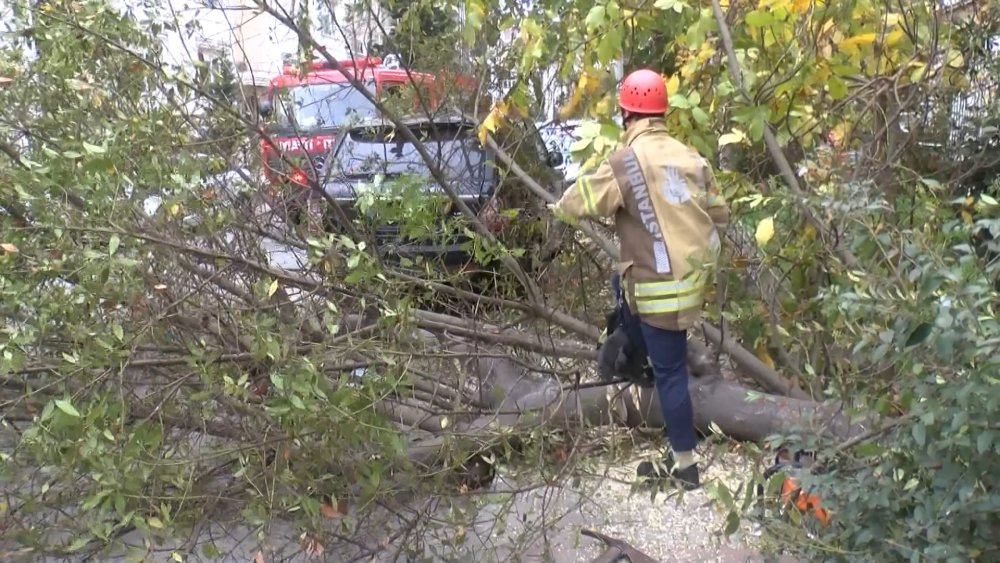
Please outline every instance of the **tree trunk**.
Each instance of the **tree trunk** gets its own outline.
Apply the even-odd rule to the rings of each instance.
[[[411,444],[410,459],[419,466],[432,467],[445,463],[452,454],[463,460],[478,452],[488,451],[502,442],[503,435],[515,437],[535,428],[591,427],[611,424],[631,428],[643,427],[662,428],[664,423],[655,391],[631,385],[597,385],[565,387],[554,378],[530,372],[501,357],[477,355],[470,344],[453,347],[453,352],[466,354],[463,365],[475,378],[479,400],[495,413],[466,422],[450,423],[443,414],[431,419],[421,416],[420,427],[449,429],[434,437]],[[724,380],[719,372],[708,368],[702,356],[694,355],[694,372],[700,376],[691,378],[690,387],[695,413],[695,427],[703,433],[709,433],[713,424],[725,434],[737,440],[763,441],[773,434],[809,431],[843,439],[865,431],[861,424],[852,423],[839,405],[767,394]]]

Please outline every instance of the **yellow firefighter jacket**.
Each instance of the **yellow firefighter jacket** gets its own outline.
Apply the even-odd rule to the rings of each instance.
[[[631,310],[639,315],[643,322],[667,330],[687,330],[700,320],[706,286],[711,280],[721,244],[719,231],[729,223],[729,208],[717,189],[711,165],[695,151],[669,136],[664,119],[644,119],[631,126],[624,135],[623,146],[592,172],[581,175],[554,206],[556,215],[568,220],[584,217],[615,217],[615,227],[621,242],[621,261],[618,266]]]

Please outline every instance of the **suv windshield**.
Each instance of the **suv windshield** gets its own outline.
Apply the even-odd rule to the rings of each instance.
[[[275,91],[273,103],[275,110],[275,125],[278,129],[286,131],[307,132],[338,127],[356,119],[363,119],[376,115],[376,108],[361,92],[348,83],[329,83],[327,84],[309,84],[280,89]],[[374,91],[374,81],[364,84],[370,91]]]

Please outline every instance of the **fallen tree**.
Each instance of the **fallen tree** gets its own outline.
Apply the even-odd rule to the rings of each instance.
[[[463,358],[466,369],[476,377],[473,394],[487,412],[470,420],[448,423],[446,417],[429,408],[410,411],[410,416],[401,416],[398,421],[409,426],[436,430],[440,436],[416,442],[411,446],[411,460],[424,467],[431,467],[445,459],[482,454],[502,441],[533,428],[556,428],[616,425],[628,428],[663,428],[664,424],[655,390],[628,384],[567,385],[552,377],[534,373],[495,353],[466,344],[452,346],[452,351]],[[737,440],[762,441],[774,435],[804,431],[844,440],[865,431],[865,425],[852,422],[843,405],[820,403],[758,392],[738,383],[726,380],[705,349],[693,354],[690,363],[693,376],[690,385],[697,429],[706,435],[716,429]],[[463,452],[454,451],[458,441],[467,449]]]
[[[545,268],[528,272],[515,257],[520,248],[485,230],[483,219],[459,205],[480,249],[509,271],[477,289],[463,273],[397,267],[380,255],[372,232],[329,232],[273,222],[262,196],[276,187],[249,184],[252,206],[221,199],[202,182],[210,163],[199,147],[218,147],[204,130],[250,131],[247,146],[270,141],[259,123],[213,88],[160,61],[155,34],[98,3],[54,11],[23,5],[11,60],[35,54],[2,90],[0,173],[0,412],[4,442],[2,540],[64,555],[110,544],[131,528],[150,538],[193,531],[227,502],[256,527],[284,518],[313,525],[424,490],[454,491],[439,480],[481,486],[494,474],[490,461],[592,429],[661,429],[656,396],[648,388],[599,382],[592,374],[608,269],[617,249],[601,224],[583,225],[586,236],[546,240]],[[719,28],[722,42],[708,35],[694,58],[721,84],[687,74],[680,90],[689,102],[667,117],[691,140],[732,129],[730,107],[739,108],[742,130],[726,135],[752,153],[755,128],[789,189],[757,200],[756,185],[733,175],[737,217],[756,236],[744,238],[770,279],[765,295],[716,304],[717,316],[690,335],[691,387],[698,429],[752,442],[799,431],[837,441],[866,498],[832,487],[848,517],[876,521],[843,544],[870,548],[873,538],[967,537],[989,507],[971,502],[964,491],[993,491],[990,454],[996,452],[989,370],[996,346],[992,296],[974,273],[981,261],[964,243],[977,218],[950,224],[932,178],[905,177],[903,185],[928,186],[909,209],[894,211],[835,166],[822,167],[781,156],[789,123],[776,123],[758,110],[787,96],[811,111],[789,111],[789,120],[848,112],[865,125],[856,93],[872,90],[882,99],[896,75],[860,78],[834,107],[807,86],[770,96],[771,80],[744,81],[788,60],[780,44],[763,47],[760,62],[740,61],[733,45],[755,44],[760,25],[737,26],[745,7],[708,11],[681,10],[695,36]],[[544,202],[554,195],[511,157],[514,140],[483,127],[502,168]],[[608,23],[612,10],[599,6],[553,23],[552,43]],[[937,56],[922,48],[911,55],[927,67],[920,87],[950,82],[931,64]],[[861,423],[842,403],[814,401],[802,388],[847,399],[862,410]],[[962,515],[946,527],[924,503],[923,496]],[[438,219],[413,211],[413,230],[440,229]],[[833,5],[801,15],[823,30]],[[610,146],[618,132],[606,127],[587,147]],[[538,103],[517,85],[508,105]],[[837,32],[864,42],[871,30],[847,27]],[[725,58],[748,68],[730,69],[730,89],[720,65]],[[309,29],[298,30],[304,52],[315,46]],[[634,14],[655,24],[662,11],[651,8]],[[791,279],[802,262],[818,279]],[[383,549],[381,537],[363,547],[369,557]],[[885,522],[907,522],[905,532],[877,527]],[[943,223],[943,236],[913,227]],[[296,27],[301,18],[280,12],[278,20]],[[709,124],[695,109],[717,106]],[[453,204],[457,190],[435,174]],[[213,157],[232,164],[240,159],[221,151]],[[805,42],[808,36],[788,28],[786,37]],[[66,53],[100,53],[100,57],[66,58]],[[485,68],[482,87],[498,86]],[[496,18],[527,24],[523,14]],[[410,531],[426,515],[405,519]],[[421,211],[424,197],[405,200]],[[720,354],[735,373],[715,364]],[[401,125],[400,140],[415,138]],[[821,53],[812,44],[798,53]]]

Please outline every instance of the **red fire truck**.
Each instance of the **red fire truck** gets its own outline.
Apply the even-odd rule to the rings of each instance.
[[[285,164],[273,145],[289,160],[309,160],[312,166],[320,167],[323,155],[331,149],[338,131],[357,120],[365,120],[379,115],[376,108],[343,74],[322,58],[307,64],[304,74],[298,65],[285,64],[281,74],[272,78],[260,102],[259,111],[267,121],[266,128],[271,142],[261,140],[261,154],[267,178],[274,185],[286,185],[290,182],[301,185],[307,183],[307,171],[304,167],[290,168]],[[341,68],[353,75],[380,100],[389,99],[393,94],[408,91],[420,95],[422,100],[413,99],[415,104],[428,104],[432,110],[440,101],[441,89],[431,74],[408,71],[399,67],[394,56],[385,61],[377,57],[358,58],[338,61]],[[308,155],[308,159],[296,159],[296,155]]]
[[[382,103],[397,112],[434,160],[433,166],[443,175],[462,201],[494,231],[502,230],[506,224],[497,195],[497,187],[502,180],[492,151],[478,142],[475,123],[461,113],[447,109],[452,103],[441,105],[450,94],[467,95],[475,90],[475,82],[461,75],[441,76],[401,69],[394,57],[339,60],[340,70],[323,60],[310,63],[303,72],[299,66],[286,65],[281,75],[272,78],[259,106],[269,138],[261,141],[263,164],[273,198],[282,202],[294,217],[299,215],[303,202],[318,198],[315,187],[327,196],[319,204],[328,220],[331,216],[352,219],[357,217],[358,190],[390,178],[423,177],[421,191],[437,198],[443,195],[426,162],[344,73],[357,78]],[[401,235],[395,224],[372,224],[380,249],[394,254],[444,258],[446,262],[465,261],[463,243],[443,233],[416,241]],[[544,162],[548,150],[536,130],[531,144]],[[446,205],[443,218],[459,214],[454,205]],[[334,215],[325,203],[333,201],[340,210]],[[520,157],[527,148],[514,148],[511,155]],[[482,107],[485,100],[472,100]]]

